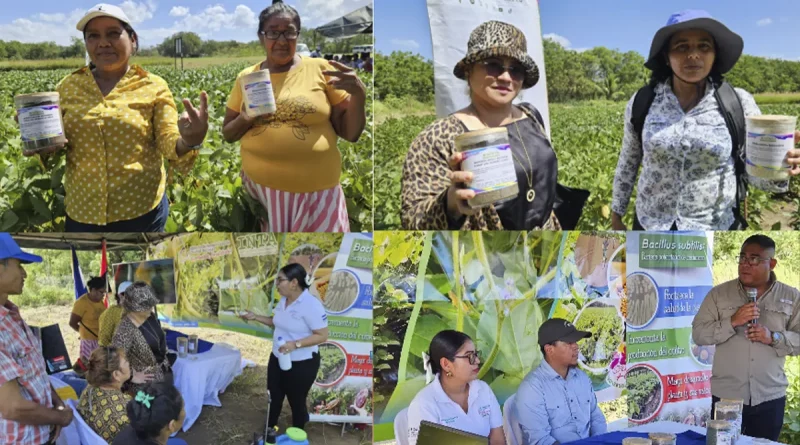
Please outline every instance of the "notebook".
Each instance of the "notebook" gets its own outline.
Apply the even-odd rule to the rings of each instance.
[[[470,445],[488,445],[488,438],[483,436],[477,435],[427,421],[421,421],[417,442],[417,445],[438,445],[447,444]]]

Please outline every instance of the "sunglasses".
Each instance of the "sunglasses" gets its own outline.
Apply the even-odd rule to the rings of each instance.
[[[454,358],[463,358],[468,359],[470,365],[475,365],[478,360],[479,362],[480,358],[480,353],[477,351],[471,351],[469,352],[468,352],[464,355],[458,356],[454,356]]]
[[[487,74],[488,75],[494,77],[500,77],[503,73],[508,72],[513,81],[523,81],[525,77],[525,68],[518,64],[513,64],[509,66],[504,66],[501,61],[491,59],[479,62],[484,68]]]

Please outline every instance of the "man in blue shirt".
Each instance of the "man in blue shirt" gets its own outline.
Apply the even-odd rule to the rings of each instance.
[[[582,371],[577,368],[578,350],[577,342],[592,335],[591,333],[577,330],[572,323],[562,319],[554,318],[543,323],[539,330],[538,339],[544,358],[538,367],[529,373],[522,382],[518,390],[514,408],[519,419],[524,445],[554,445],[575,441],[607,432],[606,420],[599,408],[590,378]]]

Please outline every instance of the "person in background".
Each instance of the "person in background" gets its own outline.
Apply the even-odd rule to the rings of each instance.
[[[77,410],[81,417],[89,427],[110,444],[114,441],[115,437],[130,423],[125,409],[131,397],[122,391],[123,384],[131,378],[131,369],[123,350],[111,347],[99,347],[93,351],[87,363],[88,370],[86,376],[89,385],[82,394],[78,403]]]
[[[320,58],[321,56],[321,47],[319,46],[317,46],[315,50],[311,52],[310,56],[313,58]]]
[[[445,330],[436,334],[431,341],[428,353],[424,355],[427,386],[417,393],[408,408],[408,437],[409,445],[416,445],[418,437],[420,425],[423,420],[479,435],[487,437],[489,445],[502,445],[506,443],[503,427],[502,413],[497,399],[489,385],[478,378],[481,362],[473,341],[467,334],[453,330]]]
[[[106,280],[102,277],[92,277],[87,284],[89,292],[77,299],[73,306],[69,322],[69,326],[80,334],[80,355],[81,361],[85,363],[91,354],[98,346],[98,333],[100,330],[100,318],[106,309],[105,298]]]
[[[113,441],[113,445],[188,445],[185,440],[178,438],[170,438],[172,434],[177,433],[182,428],[186,415],[182,396],[172,383],[166,382],[149,383],[138,390],[132,400],[128,402],[126,411],[130,424],[123,429]]]
[[[168,85],[162,78],[131,62],[131,58],[139,49],[139,37],[131,26],[131,21],[119,6],[100,3],[86,12],[75,27],[82,33],[90,64],[66,76],[57,86],[67,142],[38,152],[24,152],[26,156],[41,155],[45,165],[51,165],[49,158],[66,150],[66,172],[64,176],[66,216],[65,232],[163,232],[169,215],[169,206],[166,193],[167,182],[166,159],[170,168],[185,173],[191,171],[208,129],[207,94],[201,92],[199,109],[195,109],[188,99],[183,101],[186,110],[180,118]]]
[[[550,445],[567,443],[606,433],[607,425],[605,417],[598,405],[592,382],[588,375],[577,368],[579,350],[577,342],[585,338],[591,337],[591,333],[577,330],[572,323],[560,318],[554,318],[543,322],[538,331],[538,341],[544,358],[538,367],[530,372],[519,386],[514,407],[522,433],[524,445]]]
[[[116,296],[116,305],[104,311],[99,320],[100,325],[98,339],[99,346],[109,346],[125,312],[122,301],[124,300],[124,294],[127,289],[132,283],[128,280],[119,285]]]
[[[504,22],[491,21],[481,24],[471,32],[465,57],[454,66],[454,77],[465,80],[469,89],[470,105],[432,123],[413,140],[404,160],[402,179],[402,227],[406,230],[558,230],[560,226],[553,211],[556,195],[558,167],[557,156],[547,135],[541,115],[530,103],[512,103],[525,90],[533,87],[539,82],[539,69],[527,52],[526,36],[517,28]],[[456,149],[455,138],[466,132],[495,128],[507,130],[519,192],[517,197],[482,208],[472,208],[467,201],[475,197],[475,192],[469,188],[472,173],[460,170],[464,155]]]
[[[363,62],[362,69],[368,73],[372,73],[373,69],[372,62],[372,58],[368,52],[365,52],[361,54],[361,58]]]
[[[241,141],[242,184],[246,191],[264,207],[268,216],[261,226],[263,232],[349,232],[349,221],[344,193],[340,182],[342,171],[341,154],[338,148],[338,137],[354,143],[358,141],[366,125],[366,87],[353,70],[341,64],[296,55],[297,40],[301,31],[300,13],[280,0],[275,0],[259,16],[258,37],[267,55],[265,60],[240,72],[231,91],[223,124],[224,139],[231,143]],[[269,69],[277,108],[276,113],[253,118],[243,111],[242,77],[263,69]]]
[[[133,377],[126,389],[138,390],[144,384],[151,381],[159,382],[164,381],[172,382],[172,374],[171,365],[168,359],[165,333],[154,311],[158,301],[152,288],[144,282],[137,281],[127,288],[123,304],[127,313],[121,321],[113,338],[112,345],[125,351],[125,355],[130,364]]]
[[[240,316],[246,320],[254,320],[273,328],[273,339],[285,339],[285,344],[279,346],[277,341],[273,341],[273,350],[268,363],[267,386],[272,399],[269,410],[268,428],[273,428],[277,425],[284,399],[287,398],[292,410],[292,425],[303,430],[309,419],[307,404],[308,394],[315,380],[320,367],[319,345],[328,339],[328,324],[326,311],[321,302],[308,291],[313,279],[301,264],[290,264],[281,268],[276,279],[276,289],[282,297],[275,308],[273,317],[257,316],[248,311]],[[291,354],[292,368],[287,371],[280,369],[277,354]]]
[[[41,257],[23,252],[8,233],[0,232],[0,436],[2,444],[29,445],[55,444],[61,430],[72,422],[74,412],[64,404],[50,383],[45,367],[45,360],[41,352],[41,343],[22,318],[18,307],[9,300],[9,295],[21,295],[27,275],[22,265],[43,262]]]
[[[692,338],[698,346],[715,345],[711,381],[712,415],[716,404],[721,398],[744,400],[742,431],[744,435],[777,441],[783,424],[788,383],[784,367],[786,356],[800,355],[800,290],[778,281],[774,271],[777,265],[775,241],[765,235],[758,234],[745,239],[738,260],[738,278],[713,287],[703,300],[692,324]],[[756,289],[756,302],[751,301],[747,289]]]

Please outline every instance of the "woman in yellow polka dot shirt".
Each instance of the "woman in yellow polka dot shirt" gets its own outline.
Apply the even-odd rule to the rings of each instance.
[[[129,63],[138,46],[138,38],[124,12],[117,6],[101,4],[89,10],[76,27],[83,32],[86,49],[93,63],[65,77],[57,87],[60,97],[67,144],[50,147],[38,152],[46,163],[49,156],[59,153],[66,148],[66,232],[114,231],[164,232],[169,210],[166,194],[165,158],[170,168],[185,173],[191,170],[208,128],[207,97],[205,92],[201,94],[199,108],[195,109],[189,100],[183,100],[186,111],[180,118],[169,87],[163,79]]]

